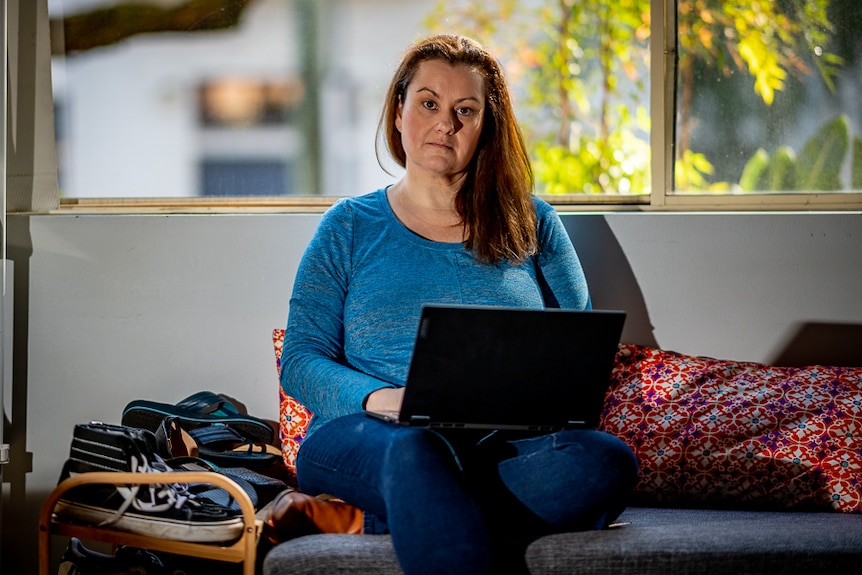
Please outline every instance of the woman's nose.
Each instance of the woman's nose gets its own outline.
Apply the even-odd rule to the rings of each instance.
[[[438,122],[438,129],[444,133],[449,134],[455,133],[457,131],[458,123],[457,116],[453,113],[451,114],[447,114],[440,118]]]

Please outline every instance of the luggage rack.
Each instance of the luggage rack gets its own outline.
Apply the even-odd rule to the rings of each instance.
[[[254,507],[249,497],[232,479],[214,472],[173,472],[163,473],[101,472],[88,472],[63,480],[49,495],[42,508],[39,521],[39,575],[49,575],[51,566],[51,536],[65,536],[117,545],[124,545],[149,550],[243,564],[243,575],[254,575],[256,563],[256,550],[263,522],[256,518]],[[225,489],[238,503],[242,512],[243,530],[239,539],[231,543],[193,543],[136,534],[114,529],[73,523],[57,517],[54,513],[58,500],[70,489],[86,484],[106,484],[139,485],[165,483],[206,483]]]

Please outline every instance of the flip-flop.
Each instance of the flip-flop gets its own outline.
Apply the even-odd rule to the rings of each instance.
[[[273,442],[274,431],[271,425],[262,419],[242,413],[225,397],[208,391],[203,391],[192,395],[174,405],[146,400],[136,400],[129,403],[123,410],[122,425],[155,431],[166,417],[173,416],[178,418],[186,429],[193,429],[204,425],[221,424],[228,425],[249,439],[268,444]]]
[[[154,433],[157,450],[164,459],[188,457],[204,459],[213,464],[223,467],[267,468],[280,461],[281,453],[278,447],[249,439],[227,425],[217,424],[194,427],[187,431],[179,417],[170,416],[163,419]]]
[[[222,467],[236,467],[259,468],[268,467],[279,461],[281,456],[280,450],[275,446],[263,442],[253,441],[239,433],[230,426],[221,424],[215,424],[207,426],[201,426],[188,430],[188,434],[197,446],[197,456]]]

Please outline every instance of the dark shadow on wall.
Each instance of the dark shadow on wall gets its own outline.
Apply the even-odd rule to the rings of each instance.
[[[10,460],[3,470],[2,480],[8,487],[8,496],[4,502],[0,523],[2,527],[2,573],[33,573],[37,572],[38,542],[37,538],[39,511],[46,494],[27,492],[27,481],[33,467],[33,453],[27,450],[29,385],[28,386],[29,330],[30,257],[33,251],[30,233],[30,218],[26,216],[9,216],[7,220],[8,228],[7,258],[14,264],[12,293],[14,308],[12,316],[12,357],[5,360],[12,360],[12,387],[10,397],[12,401],[5,406],[9,421],[4,419],[4,441],[10,445]]]
[[[604,216],[597,214],[572,214],[560,216],[576,249],[584,269],[590,290],[594,309],[620,309],[628,312],[622,336],[623,342],[659,348],[653,332],[653,328],[642,293],[636,278],[620,245]]]
[[[846,323],[807,322],[798,324],[769,364],[786,367],[798,367],[812,365],[821,365],[851,367],[862,367],[862,325]]]

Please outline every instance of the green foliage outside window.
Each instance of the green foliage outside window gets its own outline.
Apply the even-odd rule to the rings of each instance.
[[[798,152],[782,143],[771,154],[759,147],[744,165],[738,183],[711,179],[715,167],[706,154],[692,151],[691,133],[698,121],[692,114],[692,101],[698,91],[713,90],[722,95],[720,83],[737,74],[747,74],[751,88],[760,100],[765,115],[792,81],[798,85],[818,77],[832,93],[835,89],[835,81],[844,63],[843,58],[827,50],[836,30],[830,19],[830,4],[841,4],[827,0],[749,0],[745,2],[724,2],[716,0],[678,0],[678,37],[679,49],[675,187],[685,191],[742,192],[767,191],[835,191],[843,188],[839,175],[849,151],[847,117],[840,116],[825,122]],[[787,121],[793,121],[794,113],[805,113],[791,108]]]
[[[509,72],[522,126],[530,144],[539,193],[644,194],[650,192],[649,81],[650,0],[548,0],[541,2],[510,0],[464,0],[460,2],[441,2],[427,20],[431,31],[455,31],[476,37],[498,54]],[[811,190],[828,180],[832,190],[842,189],[837,176],[845,157],[860,156],[859,144],[851,151],[849,144],[832,148],[834,157],[812,169],[819,175],[789,176],[804,171],[805,153],[779,147],[772,156],[759,149],[733,182],[715,178],[716,159],[692,148],[692,131],[700,124],[691,104],[700,91],[722,92],[721,80],[743,75],[765,111],[774,104],[789,83],[817,77],[831,90],[843,63],[842,57],[828,51],[834,28],[830,20],[830,0],[752,0],[730,3],[719,0],[677,0],[678,53],[675,158],[675,188],[688,191]],[[814,138],[842,129],[829,121]],[[851,171],[854,184],[860,169],[858,163]],[[782,177],[780,165],[792,166]]]
[[[453,31],[476,37],[499,55],[509,74],[522,127],[530,145],[538,189],[541,193],[634,194],[649,193],[649,116],[648,112],[649,0],[640,0],[520,2],[516,0],[467,0],[461,3],[441,2],[428,20],[432,31]]]

